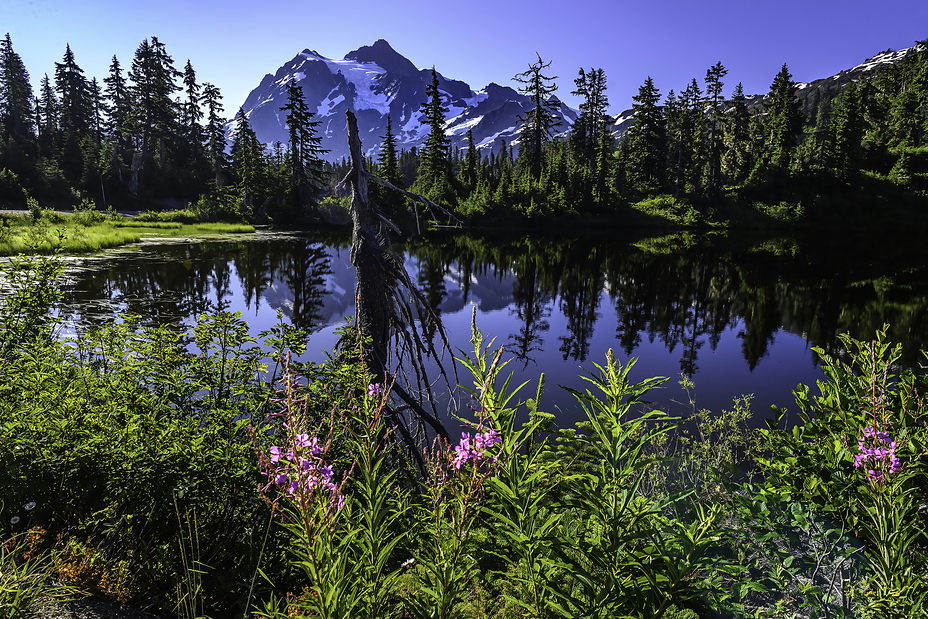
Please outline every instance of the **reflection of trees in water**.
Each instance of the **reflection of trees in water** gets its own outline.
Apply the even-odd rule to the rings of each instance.
[[[308,242],[303,246],[289,253],[281,268],[281,279],[286,282],[292,294],[293,303],[291,321],[295,327],[311,332],[321,320],[321,310],[324,304],[325,294],[325,276],[331,274],[331,260],[322,244]]]
[[[513,306],[510,310],[510,315],[516,315],[521,324],[519,331],[509,335],[510,344],[506,346],[507,350],[526,366],[535,361],[533,353],[542,351],[544,341],[541,335],[550,329],[549,317],[551,313],[551,295],[543,289],[539,280],[537,261],[535,257],[526,255],[517,260],[514,269],[515,281],[513,285]]]
[[[601,267],[590,269],[589,264],[600,262],[591,256],[588,262],[583,260],[573,260],[563,271],[560,288],[560,308],[567,320],[567,335],[557,337],[561,341],[560,351],[565,361],[569,358],[584,362],[589,354],[590,343],[595,323],[599,316],[597,311],[600,303],[600,296],[603,290],[604,278]]]
[[[204,313],[230,310],[235,289],[241,289],[247,309],[257,312],[261,296],[275,280],[287,284],[292,302],[291,322],[297,327],[311,330],[320,323],[325,297],[325,277],[331,273],[331,262],[324,244],[297,237],[293,239],[270,241],[193,243],[185,245],[165,245],[136,256],[117,257],[100,272],[77,273],[75,285],[66,290],[63,305],[74,312],[88,315],[87,308],[97,307],[98,314],[112,316],[121,305],[127,313],[141,314],[144,324],[178,324],[188,317],[197,317]],[[99,307],[102,300],[108,307]]]
[[[672,353],[679,345],[682,349],[680,364],[682,373],[692,376],[698,369],[698,354],[707,342],[712,350],[716,349],[723,333],[737,322],[737,282],[728,264],[713,257],[705,259],[683,252],[676,254],[631,251],[627,254],[614,255],[606,268],[606,277],[617,317],[616,336],[626,356],[630,356],[641,341],[643,332],[647,334],[649,341],[660,340]]]
[[[426,301],[427,305],[435,317],[440,317],[442,303],[448,294],[444,276],[450,271],[450,263],[444,263],[433,253],[427,253],[418,259],[416,285]],[[424,320],[420,317],[424,335],[428,341],[433,341],[437,326],[434,320]]]
[[[795,238],[717,239],[689,234],[675,234],[660,238],[597,239],[592,237],[562,240],[538,237],[508,238],[458,235],[417,241],[415,252],[445,252],[444,263],[457,259],[461,265],[496,265],[495,273],[510,269],[515,277],[512,312],[521,322],[518,332],[510,334],[509,350],[525,363],[545,345],[541,335],[551,327],[543,308],[556,296],[567,321],[567,332],[559,337],[564,358],[585,359],[598,313],[599,293],[604,283],[616,312],[616,337],[625,354],[630,356],[645,338],[660,341],[672,353],[679,349],[681,371],[695,374],[701,350],[716,349],[724,333],[737,327],[745,362],[752,371],[765,358],[780,329],[801,335],[812,345],[833,350],[837,334],[847,332],[859,339],[869,339],[886,321],[891,324],[890,336],[906,344],[906,363],[916,364],[928,330],[928,261],[916,244],[907,248],[894,240],[862,252],[860,243],[845,241],[826,246],[820,238],[804,242]]]
[[[210,277],[215,295],[215,302],[210,302],[208,306],[211,313],[228,311],[231,306],[232,291],[231,290],[231,275],[229,262],[225,260],[215,261],[210,265],[211,271]]]
[[[499,238],[458,234],[411,241],[407,249],[419,260],[417,285],[436,314],[448,294],[445,278],[454,264],[466,303],[472,278],[482,281],[513,276],[511,313],[519,325],[508,337],[507,349],[526,365],[545,345],[555,298],[566,319],[566,331],[557,334],[563,358],[587,359],[604,288],[616,313],[616,339],[627,357],[646,339],[660,342],[679,356],[683,372],[696,373],[700,353],[716,348],[724,332],[737,327],[744,359],[752,370],[761,362],[781,329],[801,335],[812,345],[835,351],[836,334],[844,332],[866,341],[887,321],[890,325],[889,337],[906,345],[904,363],[912,367],[922,360],[918,351],[928,347],[928,256],[899,242],[862,251],[859,244],[822,246],[821,242],[717,241],[674,235],[658,239],[551,239],[539,237]],[[118,308],[143,316],[143,324],[175,324],[213,309],[228,308],[232,292],[240,286],[246,306],[255,310],[272,282],[284,282],[293,301],[292,323],[308,330],[318,327],[325,298],[325,279],[332,271],[326,242],[299,237],[269,241],[206,243],[162,246],[136,254],[127,253],[75,275],[75,286],[65,288],[63,313],[113,316]]]

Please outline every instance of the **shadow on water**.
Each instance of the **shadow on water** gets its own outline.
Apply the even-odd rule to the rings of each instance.
[[[530,380],[544,370],[550,385],[586,386],[576,376],[612,348],[620,358],[640,356],[638,380],[654,375],[694,377],[699,406],[717,410],[742,393],[755,393],[756,409],[763,414],[769,404],[790,405],[790,390],[799,382],[812,383],[821,376],[811,346],[837,353],[837,333],[847,332],[857,339],[870,339],[877,328],[889,322],[891,339],[905,344],[904,364],[917,367],[928,336],[928,259],[918,239],[841,238],[681,232],[664,235],[620,234],[539,236],[510,233],[452,233],[413,238],[404,246],[407,271],[434,311],[441,315],[455,350],[468,350],[471,307],[477,307],[477,325],[513,356],[514,381]],[[354,312],[355,279],[348,257],[349,234],[260,234],[248,238],[156,244],[71,261],[62,314],[81,324],[94,324],[126,312],[141,315],[143,324],[191,324],[201,313],[221,310],[242,311],[255,333],[273,324],[280,309],[291,323],[311,333],[309,358],[317,359],[334,344],[334,328]],[[575,418],[577,409],[571,397],[549,386],[549,404]],[[685,395],[671,387],[654,399],[668,407]]]

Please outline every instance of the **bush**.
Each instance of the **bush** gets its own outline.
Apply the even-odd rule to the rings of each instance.
[[[244,205],[241,194],[232,187],[226,187],[209,192],[200,196],[196,203],[189,209],[198,222],[215,222],[219,221],[234,222],[244,222],[251,213]]]

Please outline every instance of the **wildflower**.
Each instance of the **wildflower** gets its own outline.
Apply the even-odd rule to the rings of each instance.
[[[14,526],[16,524],[20,521],[20,517],[18,516],[13,516],[10,521]]]
[[[859,452],[854,458],[854,468],[864,468],[870,479],[877,481],[885,481],[884,468],[889,464],[887,473],[891,475],[900,472],[902,467],[901,461],[896,454],[897,443],[891,439],[890,432],[873,427],[864,428],[864,438],[858,440],[858,448]]]
[[[463,433],[459,442],[455,447],[456,456],[452,464],[457,471],[468,461],[480,462],[486,456],[489,449],[501,442],[501,439],[497,430],[492,428],[484,433],[475,433],[472,442],[470,433]],[[495,457],[490,456],[488,459],[492,462],[496,461]]]
[[[272,446],[270,449],[270,461],[273,465],[279,463],[281,455],[280,448],[277,446]]]
[[[381,383],[374,383],[369,385],[368,389],[368,393],[370,397],[378,396],[381,392]]]
[[[30,511],[36,507],[36,502],[32,501],[25,505],[25,509],[26,511]]]

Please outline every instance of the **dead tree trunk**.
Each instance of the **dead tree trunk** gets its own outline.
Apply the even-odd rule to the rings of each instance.
[[[375,182],[423,203],[433,216],[435,211],[443,213],[460,226],[460,221],[445,209],[421,196],[398,188],[365,170],[356,117],[350,109],[346,112],[351,168],[337,189],[350,182],[352,193],[350,210],[353,224],[351,259],[357,270],[356,323],[360,333],[371,340],[361,354],[369,369],[379,380],[387,380],[393,368],[388,367],[391,337],[403,340],[403,347],[412,358],[416,374],[420,379],[425,375],[420,354],[434,355],[436,362],[438,358],[430,339],[424,342],[414,331],[416,316],[403,296],[394,287],[405,287],[409,297],[418,307],[419,320],[434,320],[445,347],[450,349],[444,330],[410,281],[402,264],[391,264],[389,241],[384,241],[385,229],[399,230],[374,209],[369,199],[368,182]],[[448,439],[448,433],[434,412],[430,413],[401,383],[393,381],[393,391],[419,419],[430,425],[440,435]],[[427,400],[432,401],[429,382],[424,380]],[[411,437],[399,423],[400,430],[411,444]],[[401,361],[398,354],[396,373],[401,373]],[[444,372],[439,361],[439,369],[444,377]]]
[[[390,333],[389,299],[382,271],[379,245],[374,240],[376,235],[372,225],[373,220],[369,198],[367,173],[364,167],[356,117],[349,109],[346,113],[348,125],[348,138],[351,166],[347,179],[351,184],[352,196],[350,209],[353,223],[353,236],[351,252],[351,260],[357,271],[356,321],[359,331],[371,338],[370,346],[364,350],[364,359],[372,373],[380,379],[385,376]]]

